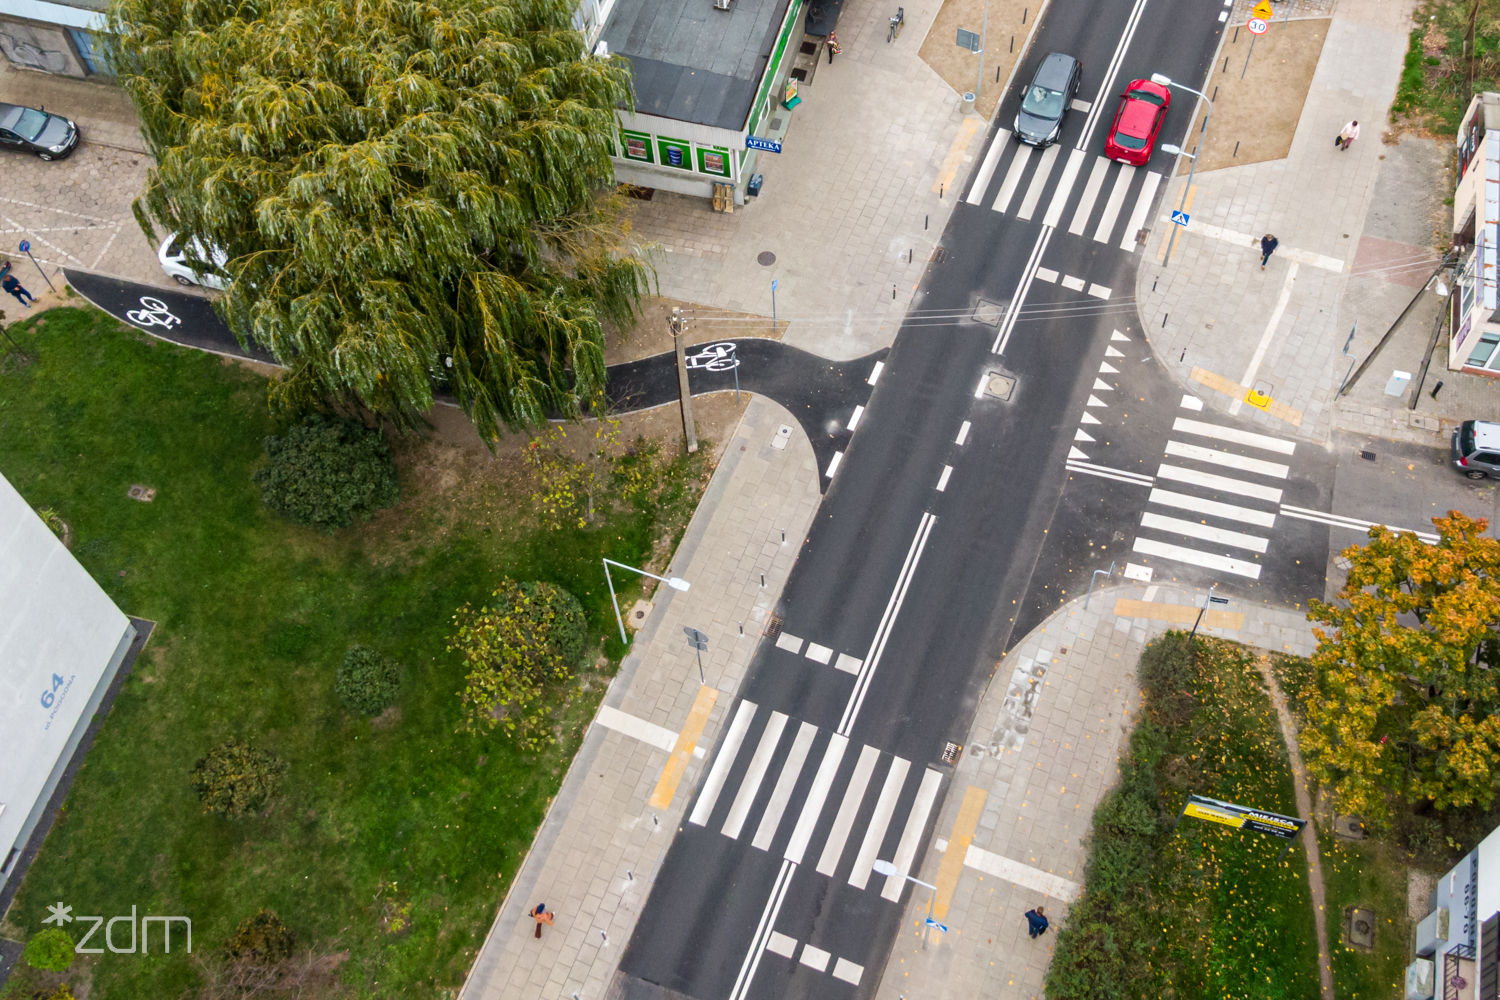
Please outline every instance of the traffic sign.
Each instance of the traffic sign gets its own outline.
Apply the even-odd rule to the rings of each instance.
[[[927,926],[935,927],[944,933],[947,933],[949,928],[945,925],[930,917],[928,917],[925,922]]]
[[[1250,32],[1257,36],[1264,33],[1268,30],[1269,26],[1268,21],[1255,17],[1251,17],[1247,23],[1247,27]]]
[[[20,242],[19,248],[20,252],[26,253],[29,252],[30,246],[29,241],[24,240]]]
[[[1250,14],[1253,18],[1269,21],[1273,18],[1274,14],[1269,0],[1262,0],[1251,9]]]
[[[1189,225],[1190,219],[1190,215],[1184,211],[1174,210],[1171,213],[1171,223],[1185,227]]]
[[[699,651],[706,651],[708,648],[708,637],[700,631],[691,627],[684,627],[683,630],[687,637],[689,645]]]

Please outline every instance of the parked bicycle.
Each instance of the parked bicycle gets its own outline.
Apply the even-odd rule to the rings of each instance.
[[[887,42],[893,42],[900,33],[901,29],[904,24],[904,8],[899,6],[896,15],[889,18],[889,26]]]

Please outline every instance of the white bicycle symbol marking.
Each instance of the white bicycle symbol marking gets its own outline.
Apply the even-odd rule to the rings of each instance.
[[[697,353],[686,357],[687,367],[715,371],[728,371],[737,368],[740,363],[735,353],[737,344],[730,342],[722,342],[707,346]]]
[[[129,321],[143,327],[158,325],[168,328],[181,323],[181,319],[170,312],[169,306],[158,298],[147,296],[139,299],[143,309],[128,311],[126,315]]]

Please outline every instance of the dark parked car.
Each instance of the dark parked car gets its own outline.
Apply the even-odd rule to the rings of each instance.
[[[1451,457],[1455,467],[1471,479],[1500,478],[1500,423],[1489,421],[1463,421],[1454,431],[1451,440]]]
[[[79,141],[79,132],[75,122],[41,110],[0,103],[0,148],[8,148],[31,153],[44,160],[62,159],[72,153]]]
[[[1064,117],[1081,83],[1081,64],[1073,57],[1060,53],[1050,53],[1042,61],[1031,83],[1026,89],[1020,111],[1015,119],[1014,132],[1018,140],[1038,147],[1049,145],[1056,141],[1060,133]]]

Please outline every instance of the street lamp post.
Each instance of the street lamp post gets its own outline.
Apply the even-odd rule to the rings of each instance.
[[[937,887],[901,872],[892,862],[878,859],[873,862],[873,872],[889,877],[899,877],[916,884],[927,888],[931,891],[926,923],[923,930],[923,950],[927,950],[927,927],[932,925],[932,907]]]
[[[1208,107],[1194,151],[1191,155],[1192,164],[1187,184],[1184,189],[1179,212],[1185,211],[1188,192],[1191,188],[1195,173],[1197,156],[1201,150],[1201,146],[1212,111],[1212,102],[1205,94],[1195,89],[1173,81],[1168,77],[1158,72],[1151,75],[1152,82],[1162,86],[1175,87],[1185,90],[1200,97]],[[1175,224],[1169,241],[1163,265],[1169,266],[1175,243],[1178,228]],[[1186,155],[1178,148],[1178,155]],[[1164,150],[1170,151],[1170,147],[1164,146]]]
[[[690,583],[677,577],[664,577],[607,558],[603,558],[604,569],[612,600],[613,607],[616,614],[622,645],[628,642],[609,569],[611,565],[626,570],[666,583],[675,590],[682,591],[689,591]]]

